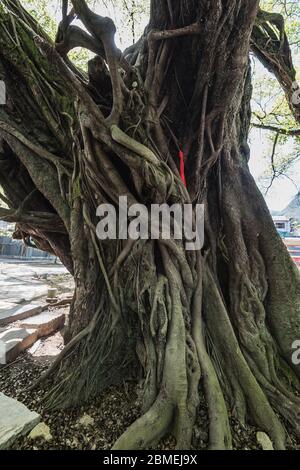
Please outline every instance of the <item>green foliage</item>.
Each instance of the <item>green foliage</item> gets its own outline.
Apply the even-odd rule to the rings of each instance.
[[[254,92],[252,105],[253,111],[252,122],[256,125],[276,127],[286,131],[297,129],[298,125],[292,115],[284,95],[275,77],[270,74],[255,60],[253,78]],[[117,43],[122,50],[137,40],[141,35],[149,17],[150,0],[105,0],[101,2],[94,0],[88,0],[90,7],[99,14],[112,17],[117,27]],[[299,36],[300,24],[300,4],[298,0],[263,0],[259,3],[261,8],[267,11],[280,13],[284,16],[286,23],[286,30],[291,46],[296,70],[300,72],[300,40]],[[21,0],[24,6],[37,20],[49,35],[54,39],[57,29],[57,25],[61,18],[61,0]],[[278,138],[274,161],[277,176],[287,174],[299,157],[300,153],[300,137],[291,137],[287,135],[281,134]],[[263,157],[269,161],[268,168],[263,177],[263,181],[268,183],[274,172],[270,162],[275,134],[269,131],[265,131],[266,141],[270,143],[265,147]],[[88,61],[91,57],[91,52],[79,48],[71,51],[69,57],[81,70],[86,70]]]
[[[103,2],[99,2],[95,0],[88,0],[87,2],[94,11],[104,16],[111,16],[117,25],[117,42],[120,48],[124,49],[136,41],[141,35],[149,17],[149,12],[150,0],[103,0]],[[53,40],[56,34],[58,24],[61,19],[61,0],[21,0],[23,5],[27,10],[39,23]],[[91,58],[91,54],[86,50],[78,48],[70,52],[69,57],[77,66],[83,70],[87,70],[87,61]]]
[[[55,13],[57,6],[60,2],[53,0],[20,0],[25,9],[38,21],[41,26],[48,34],[53,40],[57,30],[57,23],[55,17]]]
[[[117,17],[119,17],[120,29],[120,43],[125,46],[129,43],[133,43],[137,41],[142,34],[145,26],[149,17],[149,8],[150,4],[149,0],[118,0],[116,1],[110,0],[106,2],[114,6],[116,12],[116,6],[118,9]]]
[[[294,49],[300,47],[299,28],[300,30],[300,7],[299,0],[261,0],[260,5],[262,9],[270,12],[274,12],[282,14],[286,21],[286,31],[288,35],[290,42]]]
[[[261,179],[261,188],[269,187],[270,181],[274,176],[274,169],[275,168],[275,177],[286,176],[290,179],[290,174],[296,162],[298,162],[300,155],[300,137],[288,135],[290,131],[297,129],[300,127],[292,115],[286,98],[280,86],[275,77],[268,72],[257,60],[253,60],[253,85],[254,91],[252,105],[252,123],[257,126],[279,128],[282,132],[278,137],[273,159],[274,167],[272,166],[270,157],[273,153],[274,148],[274,140],[276,136],[276,132],[265,130],[263,136],[269,143],[265,148],[263,152],[263,157],[268,161],[267,168]],[[298,80],[300,83],[300,40],[299,36],[300,26],[300,4],[298,0],[262,0],[259,5],[263,10],[282,14],[285,20],[285,30],[288,36]]]

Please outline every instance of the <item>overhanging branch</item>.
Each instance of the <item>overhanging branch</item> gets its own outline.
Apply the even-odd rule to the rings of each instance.
[[[292,98],[295,94],[296,78],[296,72],[293,63],[291,51],[284,25],[284,19],[281,14],[270,13],[259,10],[252,34],[251,39],[251,46],[252,50],[256,56],[261,62],[277,79],[285,94],[292,113],[296,121],[300,123],[300,103]]]
[[[76,13],[92,36],[101,44],[103,44],[106,60],[109,68],[113,91],[113,107],[108,120],[111,124],[118,124],[119,119],[123,109],[123,98],[121,78],[118,68],[122,57],[121,51],[116,47],[114,39],[116,28],[114,23],[111,18],[103,17],[94,13],[92,10],[90,10],[84,0],[71,0]]]
[[[300,136],[300,129],[287,129],[271,125],[263,124],[252,123],[252,126],[259,129],[266,130],[280,134],[289,136],[294,137]]]
[[[58,215],[49,213],[35,211],[25,212],[18,209],[10,209],[0,208],[0,219],[9,222],[16,223],[20,223],[30,225],[37,229],[42,230],[48,232],[54,232],[63,234],[67,233],[65,226]]]

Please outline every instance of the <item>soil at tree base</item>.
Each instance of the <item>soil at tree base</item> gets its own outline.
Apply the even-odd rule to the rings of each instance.
[[[116,440],[134,420],[140,416],[140,410],[139,387],[132,383],[127,383],[121,386],[110,387],[95,400],[82,406],[66,410],[49,412],[44,410],[42,400],[45,392],[41,390],[27,392],[26,388],[44,371],[48,368],[53,359],[45,358],[36,359],[25,351],[15,363],[0,369],[0,390],[7,395],[20,401],[33,410],[41,414],[43,420],[50,428],[53,439],[49,443],[42,439],[32,440],[25,436],[15,441],[12,448],[18,450],[24,449],[29,450],[69,450],[73,449],[86,450],[109,450]],[[256,439],[256,429],[250,426],[243,427],[231,417],[234,449],[247,450],[256,450],[260,449]],[[201,394],[197,424],[193,440],[194,449],[206,449],[208,440],[208,417],[204,398]],[[169,437],[160,442],[156,449],[169,450],[174,448],[175,444],[173,439]],[[94,419],[94,424],[86,428],[79,425],[78,421],[86,413]],[[300,449],[293,437],[290,449]]]

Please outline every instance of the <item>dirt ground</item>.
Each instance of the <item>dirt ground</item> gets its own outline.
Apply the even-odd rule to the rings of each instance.
[[[52,363],[54,356],[52,354],[61,350],[62,346],[62,336],[58,333],[42,342],[34,353],[26,352],[13,364],[0,370],[0,391],[22,402],[31,409],[41,414],[42,420],[50,427],[50,431],[53,438],[50,442],[40,439],[32,441],[26,436],[18,439],[11,448],[18,450],[72,450],[108,450],[122,433],[140,414],[139,387],[133,384],[125,384],[108,388],[94,400],[81,406],[65,410],[48,412],[43,409],[43,397],[46,391],[42,390],[27,393],[26,388]],[[243,427],[232,419],[232,424],[235,432],[233,437],[234,449],[245,450],[255,450],[260,448],[256,440],[256,429],[250,426]],[[200,404],[197,425],[193,439],[194,449],[207,449],[208,439],[208,420],[207,411],[204,399]],[[173,439],[169,437],[163,440],[156,448],[164,450],[174,449],[175,444]],[[79,422],[80,418],[86,414],[94,420],[90,426],[84,427]],[[298,448],[295,443],[290,448]]]
[[[48,368],[55,357],[54,353],[58,352],[63,348],[62,335],[58,333],[51,337],[40,341],[36,349],[32,347],[32,354],[28,351],[24,353],[12,364],[0,369],[0,390],[7,395],[20,401],[33,410],[41,414],[43,422],[49,426],[53,439],[49,442],[39,439],[32,441],[27,436],[17,439],[11,449],[22,450],[74,449],[83,450],[110,449],[117,438],[138,416],[139,406],[135,386],[128,384],[108,389],[93,401],[82,406],[61,411],[46,412],[43,408],[43,397],[46,391],[42,390],[28,392],[26,388],[44,371]],[[85,414],[89,415],[95,422],[91,425],[85,427],[79,423],[80,418]]]
[[[63,348],[63,338],[60,331],[51,336],[40,340],[24,353],[18,357],[14,363],[0,368],[0,390],[7,395],[20,401],[33,410],[41,414],[43,422],[49,426],[53,438],[49,443],[41,439],[31,440],[27,437],[21,437],[14,443],[12,448],[18,450],[24,449],[39,450],[75,450],[108,450],[131,423],[140,416],[141,388],[136,384],[128,383],[108,388],[95,399],[81,406],[64,410],[47,412],[43,408],[43,398],[46,391],[42,389],[28,392],[27,389],[43,371],[47,369]],[[230,418],[233,431],[233,448],[239,450],[256,450],[261,449],[256,439],[257,429],[250,425],[242,426],[234,419]],[[202,396],[199,406],[198,416],[193,439],[193,449],[206,449],[208,445],[208,416],[204,397]],[[163,440],[156,448],[165,450],[174,449],[175,444],[173,439],[170,437]],[[79,423],[80,418],[86,414],[92,419],[90,425],[86,427]],[[288,447],[292,449],[300,449],[291,433],[291,440]],[[60,312],[69,307],[64,307]]]

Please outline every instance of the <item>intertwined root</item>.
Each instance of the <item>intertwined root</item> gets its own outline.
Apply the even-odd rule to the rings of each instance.
[[[202,331],[198,329],[199,323],[193,326],[193,338],[201,371],[209,415],[209,449],[231,449],[232,443],[228,414],[229,404],[242,423],[249,421],[270,436],[276,449],[285,449],[286,433],[274,409],[286,419],[291,418],[290,412],[286,412],[292,402],[295,408],[299,407],[299,399],[281,383],[278,382],[277,398],[269,392],[276,389],[266,382],[260,382],[255,376],[242,353],[222,299],[209,269],[205,269],[203,287],[205,322],[210,334],[210,339],[218,353],[219,363],[217,368],[206,352]],[[136,449],[153,447],[167,432],[175,435],[178,449],[190,447],[195,416],[197,411],[198,397],[199,373],[193,376],[186,360],[180,361],[180,354],[184,342],[182,336],[183,317],[179,298],[171,295],[173,308],[165,354],[165,368],[159,392],[153,404],[116,442],[114,449]],[[295,412],[292,422],[296,432],[298,424]],[[281,411],[277,406],[284,401]],[[230,391],[232,400],[224,390]],[[278,390],[285,390],[285,395]],[[186,349],[184,355],[188,354]]]
[[[199,252],[195,255],[182,255],[180,244],[174,241],[172,245],[158,241],[162,264],[159,276],[154,253],[154,243],[129,244],[121,251],[107,276],[107,288],[110,292],[103,290],[97,311],[85,329],[72,339],[44,378],[54,377],[54,386],[49,393],[47,406],[54,407],[67,406],[96,395],[102,388],[123,378],[127,372],[124,345],[130,337],[137,341],[137,353],[144,372],[144,399],[142,416],[127,429],[114,445],[114,449],[139,449],[153,447],[166,435],[171,434],[175,437],[177,449],[188,449],[191,445],[198,410],[200,386],[203,387],[209,415],[209,449],[232,449],[232,431],[230,426],[229,413],[243,424],[249,422],[269,435],[276,449],[285,449],[286,432],[281,419],[288,423],[295,434],[299,437],[299,411],[300,400],[296,390],[299,383],[288,365],[279,354],[276,341],[268,330],[264,305],[260,299],[263,289],[259,292],[255,289],[255,282],[245,275],[233,277],[239,291],[235,298],[240,300],[240,315],[235,322],[234,311],[229,311],[209,262],[209,257],[203,258]],[[133,325],[138,334],[134,336],[123,324]],[[262,259],[258,253],[253,258],[261,268]],[[252,267],[253,279],[257,279],[257,271]],[[136,286],[135,290],[127,290],[129,286]],[[238,239],[234,246],[240,246]],[[258,324],[259,336],[255,329]]]

